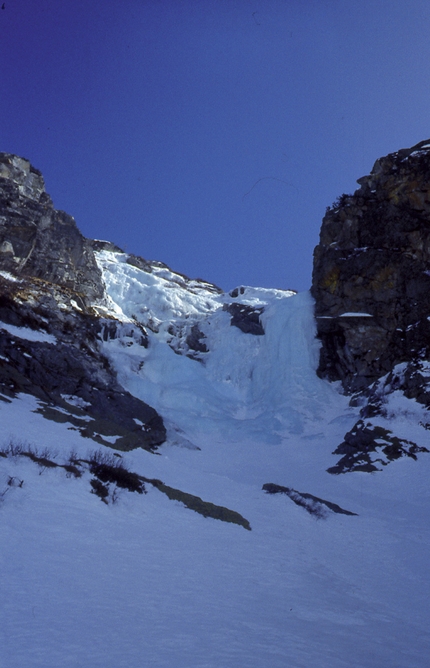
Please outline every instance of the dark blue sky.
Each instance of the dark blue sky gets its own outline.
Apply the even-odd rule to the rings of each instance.
[[[214,282],[228,290],[239,284],[304,290],[310,286],[312,258],[325,208],[341,193],[354,191],[356,179],[370,171],[375,158],[430,137],[430,2],[424,0],[12,0],[5,0],[5,9],[0,11],[0,149],[27,157],[43,173],[55,206],[73,215],[85,236],[112,240],[130,252],[165,262],[177,271]]]

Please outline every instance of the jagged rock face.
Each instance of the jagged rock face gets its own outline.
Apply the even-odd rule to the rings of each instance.
[[[79,231],[73,218],[64,212],[55,210],[50,197],[46,192],[42,175],[26,160],[7,153],[0,153],[0,260],[1,268],[18,276],[29,276],[42,279],[70,289],[77,293],[80,301],[90,301],[103,295],[103,286],[91,244]]]
[[[352,195],[344,195],[327,211],[322,224],[319,245],[315,248],[312,293],[315,299],[318,334],[322,342],[319,374],[332,380],[341,380],[346,390],[352,392],[363,389],[392,370],[397,363],[430,358],[430,208],[430,141],[424,141],[410,149],[404,149],[377,160],[370,174],[359,179],[360,188]]]
[[[87,240],[79,231],[73,218],[65,213],[54,209],[50,197],[46,194],[42,175],[26,159],[0,152],[0,400],[8,402],[20,393],[32,394],[38,401],[37,411],[49,419],[71,423],[71,428],[101,444],[124,450],[141,447],[152,451],[165,440],[166,432],[162,419],[154,409],[124,390],[118,381],[115,372],[101,351],[101,341],[123,335],[133,338],[137,345],[146,347],[148,342],[145,329],[137,323],[125,323],[105,314],[103,307],[106,297],[101,271],[96,262],[94,250],[100,247],[117,248],[112,244]]]

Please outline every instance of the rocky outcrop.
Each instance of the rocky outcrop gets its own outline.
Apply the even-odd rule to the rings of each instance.
[[[147,346],[146,330],[137,323],[124,323],[103,314],[104,285],[93,250],[109,243],[87,240],[79,231],[73,218],[64,212],[55,210],[50,197],[46,193],[42,176],[26,159],[0,152],[0,400],[9,401],[22,392],[35,396],[38,401],[38,411],[51,420],[71,423],[71,428],[101,444],[125,450],[137,447],[153,450],[165,440],[165,429],[161,418],[154,409],[125,391],[116,378],[116,374],[101,351],[100,341],[121,336],[131,337],[139,346]]]
[[[370,174],[359,179],[360,188],[352,195],[343,195],[326,213],[322,225],[319,245],[315,248],[312,293],[315,299],[318,334],[322,342],[319,374],[332,380],[341,380],[346,390],[352,392],[366,388],[378,378],[390,372],[397,364],[418,359],[428,359],[430,355],[430,219],[430,140],[409,149],[404,149],[377,160]]]
[[[356,513],[343,509],[337,504],[315,496],[309,493],[298,492],[297,490],[272,483],[265,483],[262,488],[267,494],[283,494],[287,496],[297,505],[305,509],[310,514],[320,519],[326,519],[329,515],[329,511],[338,514],[342,514],[356,517]]]
[[[430,346],[430,141],[426,140],[409,149],[402,149],[376,161],[370,175],[357,179],[360,187],[353,195],[342,195],[332,207],[327,209],[322,225],[319,245],[315,248],[312,293],[314,297],[318,336],[322,343],[318,373],[321,377],[341,381],[345,391],[352,394],[351,405],[360,406],[360,418],[333,453],[342,457],[328,471],[334,474],[356,471],[373,472],[392,461],[404,456],[415,459],[418,453],[428,452],[426,446],[398,436],[386,428],[384,420],[393,416],[390,399],[396,392],[423,405],[424,409],[418,424],[425,429],[430,428],[426,409],[430,409],[430,376],[429,372]]]
[[[381,426],[359,420],[350,431],[345,434],[344,440],[336,449],[333,454],[342,456],[335,466],[329,468],[328,473],[337,474],[354,471],[371,472],[380,471],[382,467],[395,460],[405,456],[417,460],[417,453],[430,452],[426,447],[418,445],[412,441],[400,438]]]
[[[43,177],[27,160],[7,153],[0,153],[0,265],[2,270],[9,271],[16,276],[38,278],[72,290],[78,295],[80,301],[89,302],[104,295],[100,271],[97,266],[91,244],[79,231],[73,218],[64,212],[54,209],[52,201],[46,192]]]
[[[257,335],[257,336],[265,334],[263,326],[260,321],[260,317],[264,310],[264,307],[257,308],[249,305],[238,303],[230,303],[228,304],[224,304],[223,309],[229,313],[232,317],[230,322],[231,326],[235,326],[243,332],[249,334]]]

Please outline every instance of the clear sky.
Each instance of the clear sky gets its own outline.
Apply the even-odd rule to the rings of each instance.
[[[55,206],[73,215],[85,236],[112,240],[130,252],[161,261],[190,276],[204,278],[228,290],[240,284],[304,290],[310,287],[312,258],[325,208],[342,193],[355,190],[355,180],[370,171],[375,158],[430,137],[430,2],[426,0],[120,0],[7,0],[0,12],[0,149],[26,157],[43,173]]]

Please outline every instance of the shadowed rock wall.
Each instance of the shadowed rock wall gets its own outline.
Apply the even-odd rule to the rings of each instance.
[[[318,374],[331,380],[341,380],[346,390],[352,392],[363,389],[393,369],[397,363],[430,358],[430,205],[430,139],[408,149],[403,149],[377,160],[369,176],[358,179],[359,189],[352,195],[344,195],[327,211],[322,224],[319,244],[315,249],[312,287],[319,338],[323,341]]]

